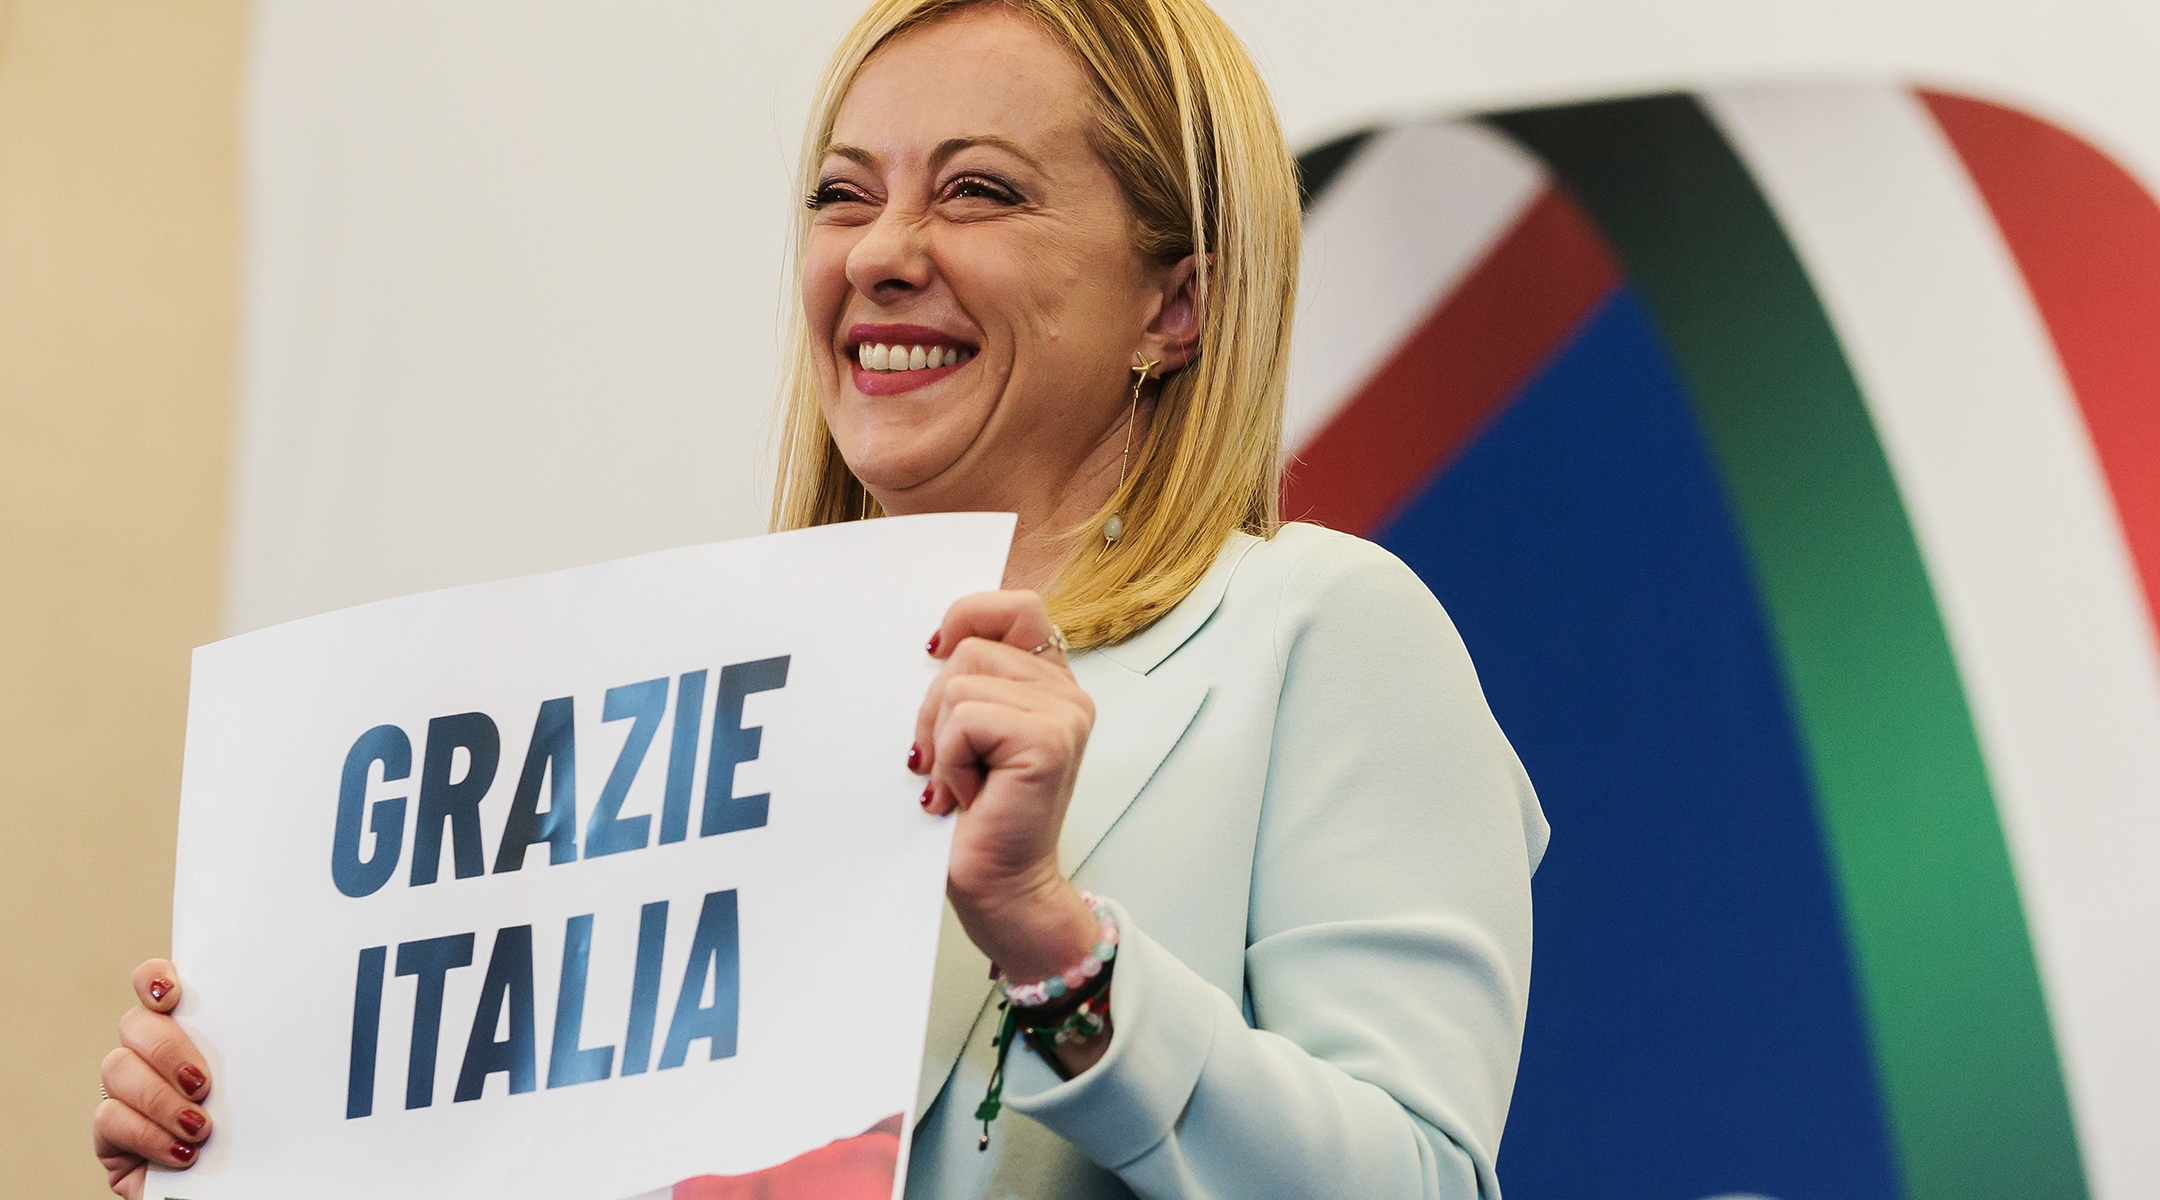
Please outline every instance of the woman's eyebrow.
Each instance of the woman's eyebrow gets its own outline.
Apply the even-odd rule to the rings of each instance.
[[[1039,161],[1017,143],[998,135],[986,134],[951,138],[939,143],[930,156],[930,163],[933,169],[940,167],[953,156],[965,149],[980,146],[1001,150],[1020,160],[1034,170],[1041,171],[1042,167]]]
[[[875,169],[877,165],[877,156],[867,149],[840,143],[833,143],[825,146],[824,156],[837,156],[854,162],[868,169]]]
[[[1038,172],[1043,169],[1039,160],[1014,141],[998,135],[986,134],[950,138],[938,144],[930,156],[930,165],[934,171],[960,151],[979,146],[1000,150],[1013,156]],[[879,166],[879,156],[867,149],[843,143],[831,143],[824,148],[824,155],[841,157],[873,170]]]

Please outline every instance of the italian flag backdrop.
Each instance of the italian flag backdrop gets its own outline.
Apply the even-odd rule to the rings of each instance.
[[[2122,1198],[2160,1195],[2160,665],[2160,206],[2104,155],[2049,123],[1987,102],[1889,85],[1742,87],[1375,129],[1307,153],[1308,234],[1293,373],[1287,513],[1371,536],[1411,563],[1451,610],[1551,816],[1555,840],[1536,880],[1538,942],[1526,1051],[1500,1164],[1510,1197]]]

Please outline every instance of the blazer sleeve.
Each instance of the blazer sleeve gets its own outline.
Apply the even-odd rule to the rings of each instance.
[[[1008,1099],[1146,1197],[1499,1197],[1493,1166],[1518,1064],[1531,962],[1530,878],[1546,842],[1546,824],[1519,762],[1491,715],[1460,637],[1424,583],[1385,550],[1343,535],[1324,535],[1286,575],[1274,640],[1282,687],[1254,863],[1246,967],[1251,1026],[1235,1002],[1119,915],[1124,933],[1114,991],[1115,1032],[1105,1057],[1080,1077]]]

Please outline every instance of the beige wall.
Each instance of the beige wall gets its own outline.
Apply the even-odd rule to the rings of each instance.
[[[87,1145],[98,1058],[112,1043],[132,964],[168,945],[172,844],[190,647],[215,636],[223,556],[236,301],[238,100],[247,7],[243,0],[0,0],[0,810],[7,832],[0,848],[0,1191],[19,1197],[91,1197],[105,1192]]]

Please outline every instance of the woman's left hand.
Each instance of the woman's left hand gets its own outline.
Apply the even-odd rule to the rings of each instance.
[[[1064,971],[1088,953],[1098,937],[1098,922],[1058,866],[1058,839],[1095,716],[1093,703],[1077,682],[1054,635],[1042,598],[1031,591],[1005,591],[968,596],[951,606],[930,645],[931,656],[945,659],[919,710],[911,767],[929,776],[923,806],[935,815],[958,811],[948,882],[948,896],[973,941],[1013,980],[1028,982]]]

